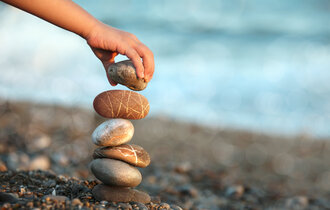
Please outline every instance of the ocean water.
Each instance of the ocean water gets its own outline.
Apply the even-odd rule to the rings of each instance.
[[[154,77],[147,89],[141,93],[147,97],[151,105],[150,116],[165,116],[181,120],[213,126],[235,128],[291,135],[307,134],[317,137],[330,137],[330,103],[330,1],[324,0],[227,0],[188,0],[161,0],[157,1],[145,0],[136,1],[130,0],[102,0],[86,1],[75,1],[95,16],[108,24],[133,33],[154,51],[156,66]],[[0,98],[82,106],[91,108],[94,97],[100,92],[110,89],[126,89],[118,86],[114,88],[108,84],[103,68],[84,41],[79,37],[16,9],[0,4]],[[124,55],[118,57],[117,61],[125,59]]]

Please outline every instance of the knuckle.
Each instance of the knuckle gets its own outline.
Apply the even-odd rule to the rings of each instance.
[[[154,56],[153,52],[147,47],[145,45],[145,50],[147,55],[153,58]]]
[[[139,65],[140,61],[140,56],[136,53],[138,52],[133,51],[129,54],[126,55],[131,58],[133,62],[134,62]]]
[[[135,60],[139,60],[140,57],[136,51],[132,51],[132,56]]]
[[[127,32],[126,35],[129,39],[138,40],[138,39],[134,34]]]

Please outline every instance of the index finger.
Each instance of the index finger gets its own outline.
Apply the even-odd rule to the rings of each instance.
[[[144,66],[143,66],[141,58],[135,49],[131,48],[126,52],[126,56],[131,59],[133,64],[136,69],[137,76],[142,79],[145,77],[144,72]]]
[[[150,49],[143,44],[141,42],[136,48],[136,50],[143,60],[144,72],[145,77],[144,77],[146,82],[149,82],[151,79],[153,75],[155,66],[154,62],[154,58],[153,54]]]

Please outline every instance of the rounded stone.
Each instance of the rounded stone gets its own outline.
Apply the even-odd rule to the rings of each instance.
[[[108,186],[103,184],[98,184],[100,185],[97,185],[93,188],[92,193],[95,199],[99,201],[105,200],[109,202],[132,202],[149,203],[150,201],[150,197],[147,193],[137,190],[129,188],[123,187]]]
[[[135,119],[142,119],[148,114],[149,110],[149,103],[147,99],[142,95],[132,91],[124,90],[109,90],[111,91],[106,91],[99,94],[94,100],[93,105],[96,112],[100,115],[106,118],[114,118]]]
[[[95,177],[105,184],[108,185],[124,187],[134,187],[140,184],[142,180],[142,176],[138,169],[126,163],[119,160],[111,159],[96,159],[91,162],[91,170]]]
[[[0,204],[7,203],[15,203],[19,201],[17,197],[14,194],[10,193],[0,192]]]
[[[53,195],[47,195],[43,196],[43,199],[47,200],[51,200],[59,202],[64,202],[71,199],[69,199],[69,198],[65,196]]]
[[[41,156],[38,156],[31,160],[30,164],[29,165],[29,170],[38,170],[36,169],[44,170],[48,170],[50,168],[51,164],[51,163],[48,157],[44,155],[39,155]]]
[[[122,119],[112,119],[107,121],[106,121],[99,125],[94,131],[92,135],[92,139],[93,143],[99,146],[115,146],[127,143],[128,142],[132,139],[134,132],[134,127],[132,123],[128,120]]]
[[[143,79],[137,77],[136,70],[131,60],[126,60],[124,61],[118,62],[113,64],[109,66],[108,71],[108,76],[114,81],[127,87],[132,90],[139,91],[145,89],[147,86],[147,82]]]
[[[113,147],[103,147],[97,148],[94,152],[93,157],[94,159],[101,158],[108,158],[121,160],[126,162],[134,166],[135,166],[143,168],[148,166],[150,162],[150,157],[148,153],[140,146],[132,144],[126,144],[122,145]]]

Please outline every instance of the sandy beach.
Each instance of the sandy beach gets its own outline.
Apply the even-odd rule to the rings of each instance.
[[[219,128],[209,128],[199,125],[175,121],[163,116],[134,121],[135,133],[131,143],[141,145],[151,154],[151,166],[141,170],[143,177],[142,184],[137,188],[149,193],[152,197],[153,204],[148,205],[148,209],[176,209],[175,205],[186,209],[330,209],[329,191],[330,187],[330,139],[314,139],[306,135],[291,137],[282,136]],[[72,208],[105,208],[115,204],[107,204],[96,202],[89,191],[98,182],[88,170],[94,148],[90,138],[92,131],[104,120],[93,111],[79,108],[21,102],[0,101],[0,191],[9,193],[17,199],[17,203],[9,204],[0,199],[0,205],[3,209],[14,207],[34,208],[47,202],[48,207],[59,205],[41,198],[46,195],[53,194],[66,196]],[[83,186],[81,191],[74,191],[67,183],[73,183],[77,186]],[[39,179],[40,183],[25,181],[24,177],[30,180]],[[78,198],[82,203],[73,204],[73,200]],[[123,204],[122,209],[131,209]]]

